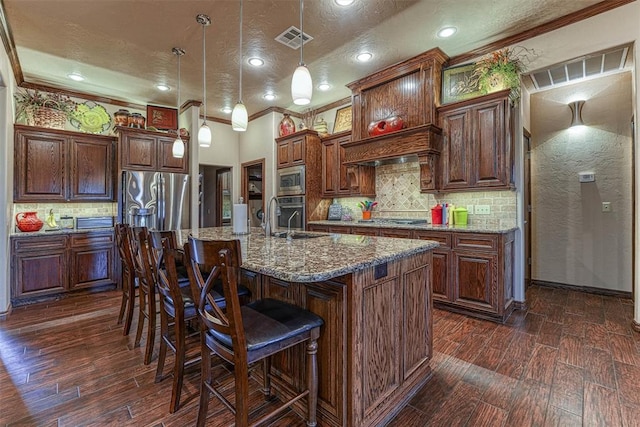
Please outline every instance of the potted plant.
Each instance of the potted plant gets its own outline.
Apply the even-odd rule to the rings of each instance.
[[[520,75],[525,69],[523,62],[522,48],[518,50],[511,48],[506,48],[492,53],[474,64],[473,76],[477,80],[480,91],[485,94],[507,89],[511,89],[510,97],[514,102],[518,100],[520,93]]]
[[[67,120],[76,108],[77,104],[68,96],[58,93],[51,93],[25,89],[18,92],[14,96],[16,103],[16,120],[20,120],[24,119],[27,125],[63,129]]]

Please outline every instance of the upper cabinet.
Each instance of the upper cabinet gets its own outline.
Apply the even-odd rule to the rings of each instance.
[[[322,139],[322,194],[325,197],[375,196],[375,168],[372,166],[356,165],[346,165],[344,162],[344,144],[351,141],[351,131],[347,131],[335,134]]]
[[[513,161],[511,143],[509,90],[465,101],[444,106],[439,110],[443,136],[442,161],[442,178],[441,189],[446,191],[455,190],[479,190],[487,188],[513,188],[511,169]]]
[[[315,159],[319,161],[318,156],[320,152],[320,139],[316,131],[310,130],[302,130],[286,136],[280,137],[275,140],[277,145],[277,165],[278,169],[292,166],[308,164]]]
[[[189,173],[188,160],[189,147],[185,147],[185,153],[183,158],[177,158],[173,157],[172,150],[173,143],[176,137],[175,135],[132,128],[118,127],[119,143],[119,156],[120,168],[124,170],[149,171],[155,171],[177,173]],[[187,146],[189,142],[189,138],[182,137]]]
[[[115,139],[111,137],[20,125],[14,125],[15,136],[14,147],[14,202],[114,201],[114,147]]]

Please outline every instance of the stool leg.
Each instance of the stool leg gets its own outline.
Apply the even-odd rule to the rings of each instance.
[[[144,364],[148,365],[151,361],[154,345],[155,338],[156,320],[156,308],[154,294],[154,290],[150,287],[154,285],[152,283],[149,287],[147,298],[148,304],[147,309],[148,317],[148,321],[147,340],[144,360]]]
[[[211,383],[211,353],[205,342],[204,333],[201,333],[201,381],[199,405],[197,420],[197,427],[204,427],[206,421],[208,409],[208,404],[210,395],[209,388],[206,386]]]
[[[185,355],[185,323],[183,319],[174,319],[175,337],[176,345],[174,371],[173,376],[172,393],[170,409],[170,413],[174,413],[179,407],[181,392],[183,382]]]
[[[134,343],[134,347],[139,347],[142,335],[142,332],[145,321],[145,317],[148,317],[145,315],[146,299],[146,294],[143,289],[143,285],[141,283],[139,286],[139,299],[138,320],[138,324]]]
[[[318,394],[317,358],[317,339],[310,339],[307,345],[307,385],[309,390],[308,399],[308,419],[306,423],[308,427],[314,427],[317,425],[316,418],[316,414]]]
[[[132,276],[130,279],[130,284],[128,293],[127,298],[128,298],[126,315],[125,320],[123,331],[123,335],[127,336],[130,332],[135,305],[135,280]]]
[[[271,384],[270,379],[271,361],[271,357],[266,357],[263,361],[263,387],[262,391],[265,396],[265,399],[268,400],[271,396]]]
[[[159,382],[163,379],[163,375],[164,365],[166,359],[167,345],[166,339],[168,339],[168,316],[164,309],[161,307],[160,318],[160,323],[161,331],[159,353],[157,362],[157,366],[155,379],[155,383]]]

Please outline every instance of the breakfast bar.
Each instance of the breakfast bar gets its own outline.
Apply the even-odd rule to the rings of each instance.
[[[429,364],[432,354],[432,294],[431,290],[432,258],[431,250],[439,245],[434,241],[338,234],[304,232],[287,237],[266,237],[261,228],[252,228],[247,235],[234,235],[230,227],[181,230],[179,238],[183,244],[189,235],[201,239],[239,239],[242,247],[243,284],[250,288],[254,298],[275,298],[301,306],[321,316],[325,321],[318,344],[318,366],[319,384],[318,423],[324,426],[372,426],[384,424],[393,418],[432,374]],[[283,358],[273,361],[274,385],[281,394],[278,383],[285,382],[297,389],[304,384],[304,348],[291,348]],[[301,403],[295,410],[304,414],[304,407]]]

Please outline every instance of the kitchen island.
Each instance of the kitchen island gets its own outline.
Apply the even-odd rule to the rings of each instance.
[[[249,235],[234,235],[230,227],[182,230],[179,237],[183,244],[189,234],[202,239],[240,239],[242,249],[243,283],[251,289],[253,298],[275,298],[301,306],[321,316],[325,321],[318,344],[319,399],[318,404],[318,423],[323,426],[372,426],[385,424],[397,414],[419,388],[429,379],[432,350],[431,250],[439,245],[433,241],[350,235],[331,235],[323,233],[305,233],[308,237],[289,240],[281,237],[265,237],[260,228],[252,228]],[[283,393],[279,383],[285,382],[297,389],[304,387],[304,348],[288,349],[285,356],[273,361],[275,393]],[[300,401],[295,410],[304,415],[304,406]]]

